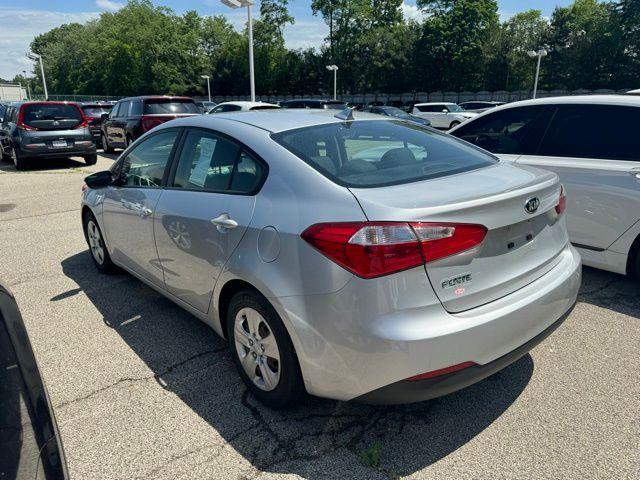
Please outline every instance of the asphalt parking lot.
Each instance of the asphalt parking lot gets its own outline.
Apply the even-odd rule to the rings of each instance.
[[[563,326],[529,355],[493,377],[453,395],[426,403],[395,407],[373,407],[311,398],[294,410],[276,413],[256,403],[247,393],[234,368],[225,343],[199,321],[125,273],[107,277],[94,270],[82,233],[79,214],[80,190],[86,174],[107,168],[116,156],[100,156],[97,166],[87,167],[81,161],[47,162],[34,170],[18,173],[8,164],[0,164],[0,277],[13,291],[23,313],[58,420],[72,478],[118,479],[147,478],[241,479],[302,478],[311,479],[442,478],[463,479],[513,478],[640,479],[640,284],[617,275],[586,269],[578,305]]]

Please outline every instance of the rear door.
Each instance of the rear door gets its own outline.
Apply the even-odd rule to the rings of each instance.
[[[473,119],[448,133],[491,152],[506,160],[515,161],[523,154],[535,154],[538,150],[540,143],[553,114],[556,110],[554,106],[544,105],[529,106],[510,108],[484,115],[476,119]]]
[[[208,310],[214,285],[228,259],[242,238],[252,218],[255,202],[255,194],[262,182],[266,171],[265,165],[250,154],[234,141],[208,130],[190,129],[184,140],[178,160],[172,170],[167,187],[156,208],[155,225],[155,239],[161,264],[164,270],[164,279],[167,290],[194,308],[205,314]]]
[[[537,155],[523,154],[517,162],[552,170],[558,174],[567,191],[567,223],[572,242],[578,246],[598,250],[607,249],[628,229],[640,219],[640,108],[614,105],[559,105]]]
[[[103,203],[103,220],[104,232],[111,256],[118,263],[158,286],[163,286],[163,276],[155,244],[153,230],[153,220],[157,203],[161,196],[168,165],[181,130],[177,129],[168,129],[148,137],[119,160],[114,170],[121,180],[120,185],[106,188]]]

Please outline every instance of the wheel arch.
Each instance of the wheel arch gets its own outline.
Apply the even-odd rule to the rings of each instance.
[[[628,276],[633,277],[637,277],[639,273],[639,264],[638,255],[640,255],[640,233],[635,239],[632,244],[629,250],[629,253],[627,257],[627,264],[626,271]]]

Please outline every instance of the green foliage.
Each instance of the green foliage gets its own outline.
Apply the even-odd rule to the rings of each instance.
[[[339,65],[338,86],[344,93],[385,92],[531,89],[536,64],[526,53],[544,46],[550,54],[542,63],[541,88],[614,88],[635,87],[640,69],[640,0],[600,2],[596,0],[575,0],[572,5],[556,8],[549,20],[536,9],[521,12],[500,23],[496,0],[417,0],[425,15],[421,22],[407,21],[402,16],[402,0],[311,0],[312,13],[323,18],[330,30],[324,48],[292,51],[284,46],[283,30],[295,21],[288,11],[289,0],[261,0],[260,17],[254,24],[254,47],[257,89],[259,94],[312,94],[330,91],[332,76],[324,67],[332,63]],[[45,59],[49,92],[59,94],[130,95],[152,93],[204,95],[207,88],[200,75],[210,75],[212,94],[241,95],[249,93],[247,31],[237,32],[224,16],[203,17],[192,10],[181,15],[147,0],[132,0],[116,13],[103,13],[98,19],[84,24],[66,24],[35,37],[30,48]],[[32,72],[36,79],[30,83],[35,93],[42,93],[39,68],[35,63]]]
[[[359,453],[359,458],[363,464],[372,468],[376,468],[379,467],[382,459],[382,445],[378,440],[375,443],[366,449]]]

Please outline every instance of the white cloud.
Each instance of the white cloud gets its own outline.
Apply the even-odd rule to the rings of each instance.
[[[100,14],[95,12],[73,13],[54,12],[37,10],[4,9],[2,17],[2,33],[0,37],[0,77],[10,80],[25,69],[28,73],[32,69],[33,63],[25,57],[31,42],[36,35],[44,33],[58,26],[68,23],[82,23],[97,18]]]
[[[319,48],[324,42],[329,33],[328,26],[321,20],[301,20],[292,25],[287,25],[284,30],[285,43],[288,48],[293,49]]]
[[[122,3],[111,0],[96,0],[95,2],[96,6],[102,9],[110,12],[114,12],[124,7],[124,4]]]
[[[406,20],[411,20],[422,21],[425,17],[424,12],[419,9],[416,5],[408,4],[404,1],[401,6],[402,11],[403,15]]]

